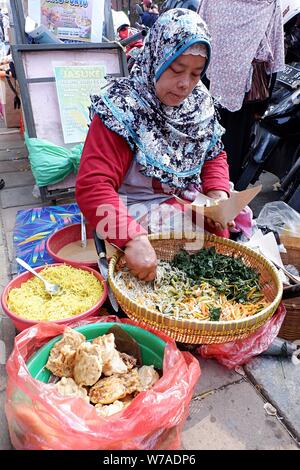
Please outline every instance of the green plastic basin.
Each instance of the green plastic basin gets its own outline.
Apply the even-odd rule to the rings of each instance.
[[[100,323],[81,326],[73,329],[85,335],[88,342],[99,336],[105,335],[112,326],[119,326],[135,339],[141,348],[141,352],[143,365],[153,365],[157,369],[162,369],[163,365],[164,350],[166,345],[164,341],[157,336],[143,329],[136,326],[126,324],[110,322],[111,323]],[[63,335],[59,335],[51,340],[36,352],[27,362],[27,366],[32,377],[43,382],[48,383],[51,374],[52,373],[45,368],[51,350],[57,341],[61,339]]]

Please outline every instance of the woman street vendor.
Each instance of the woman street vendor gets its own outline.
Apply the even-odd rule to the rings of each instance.
[[[128,269],[141,280],[148,281],[155,279],[157,262],[156,255],[147,237],[150,227],[137,221],[161,207],[180,206],[173,194],[192,201],[199,191],[212,198],[220,199],[229,198],[229,174],[226,154],[223,150],[221,139],[224,130],[218,122],[211,96],[201,81],[210,60],[210,37],[205,24],[199,15],[192,11],[184,9],[174,9],[163,14],[148,33],[143,50],[138,57],[129,77],[113,80],[100,96],[93,96],[91,110],[93,118],[84,147],[76,184],[76,198],[80,208],[87,220],[102,237],[124,249]],[[216,234],[228,237],[228,229],[206,220],[206,228]]]

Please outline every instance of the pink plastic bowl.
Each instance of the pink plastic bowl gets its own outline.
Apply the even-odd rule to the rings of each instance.
[[[63,247],[70,243],[75,242],[81,240],[81,223],[77,224],[71,224],[58,230],[49,237],[46,243],[46,248],[51,257],[58,263],[66,263],[76,267],[85,266],[97,269],[98,267],[97,261],[93,262],[86,261],[82,261],[78,262],[71,259],[66,259],[59,256],[58,253]],[[93,228],[87,224],[86,229],[87,239],[93,239]]]
[[[9,310],[7,303],[8,296],[10,291],[14,288],[18,288],[25,282],[33,277],[32,273],[24,272],[15,278],[11,280],[8,284],[4,289],[1,298],[1,303],[2,307],[5,312],[11,319],[15,326],[18,331],[21,331],[27,328],[32,326],[38,322],[26,319],[16,315]],[[101,297],[97,303],[87,311],[75,316],[69,317],[65,319],[55,321],[55,323],[60,324],[64,324],[69,325],[79,320],[89,317],[97,316],[100,308],[105,301],[107,296],[107,286],[105,281],[99,272],[91,268],[84,266],[80,266],[79,265],[80,269],[88,271],[94,275],[101,283],[103,287],[103,293]],[[42,270],[48,266],[58,266],[63,263],[56,263],[58,264],[46,265],[34,269],[38,272]]]

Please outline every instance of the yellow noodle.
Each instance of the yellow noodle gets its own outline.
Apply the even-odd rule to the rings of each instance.
[[[103,292],[103,286],[93,274],[84,270],[65,265],[59,266],[50,266],[44,269],[40,273],[45,279],[52,283],[59,284],[62,288],[62,292],[55,296],[49,295],[45,290],[44,284],[38,278],[34,277],[21,285],[19,288],[15,288],[10,291],[8,298],[8,307],[11,312],[23,318],[35,321],[49,321],[60,320],[80,314],[86,311],[95,305],[99,300]]]

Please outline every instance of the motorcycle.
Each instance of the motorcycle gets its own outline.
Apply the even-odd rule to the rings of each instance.
[[[292,2],[285,2],[287,6],[283,12],[285,16],[285,33],[286,55],[287,60],[295,59],[286,65],[285,70],[277,74],[277,78],[267,110],[253,125],[250,148],[245,158],[241,174],[235,186],[237,190],[243,190],[251,183],[255,183],[263,171],[268,171],[279,178],[279,188],[281,192],[281,198],[295,209],[300,211],[300,79],[300,0]]]
[[[292,174],[296,176],[299,165],[297,162],[300,155],[300,63],[295,62],[286,66],[285,71],[278,74],[276,82],[268,108],[260,119],[255,122],[252,133],[252,139],[249,151],[245,158],[246,163],[243,168],[242,174],[236,184],[236,189],[239,190],[245,189],[250,183],[254,183],[259,177],[262,171],[269,171],[277,176],[282,182],[282,191],[287,190],[290,183]]]

